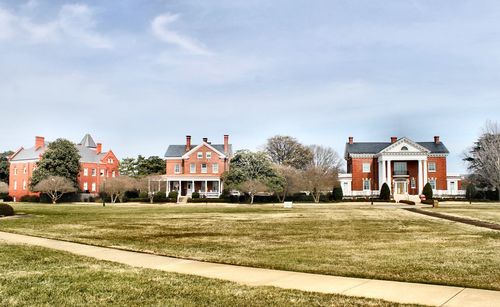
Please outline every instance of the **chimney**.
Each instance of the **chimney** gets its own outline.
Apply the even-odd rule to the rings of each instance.
[[[44,137],[40,136],[36,136],[35,139],[35,146],[36,150],[38,148],[44,147]]]
[[[440,142],[440,137],[438,136],[434,136],[434,142],[435,144],[439,144]]]
[[[391,143],[395,143],[397,141],[397,137],[391,137]]]
[[[227,135],[224,135],[224,153],[227,154],[228,154],[229,144],[229,135],[225,134]]]
[[[192,136],[188,135],[186,137],[186,144],[185,148],[186,152],[190,150],[191,148],[191,137]]]
[[[102,152],[102,143],[97,143],[96,149],[96,153],[99,154]]]
[[[208,143],[208,138],[204,137],[206,138],[203,138],[203,142]]]
[[[349,144],[353,144],[353,137],[351,136],[348,137],[348,142]]]

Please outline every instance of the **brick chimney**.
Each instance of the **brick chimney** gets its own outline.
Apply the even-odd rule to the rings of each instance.
[[[102,143],[97,143],[96,149],[96,153],[99,154],[102,152]]]
[[[348,142],[349,144],[353,144],[353,137],[351,136],[348,137]]]
[[[395,143],[397,141],[397,137],[391,137],[391,143]]]
[[[186,137],[186,143],[185,150],[186,152],[190,150],[191,148],[191,137],[192,136],[188,135]]]
[[[224,153],[227,154],[228,154],[229,146],[229,135],[225,134],[227,135],[224,135]]]
[[[204,137],[203,140],[203,142],[208,143],[208,138]]]
[[[440,137],[438,136],[434,136],[434,142],[435,144],[439,144],[440,142]]]
[[[40,136],[36,136],[35,139],[35,148],[39,148],[44,147],[44,137]]]

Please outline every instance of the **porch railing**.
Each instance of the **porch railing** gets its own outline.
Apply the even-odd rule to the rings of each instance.
[[[218,198],[219,196],[219,192],[199,192],[199,193],[201,197],[212,198]]]

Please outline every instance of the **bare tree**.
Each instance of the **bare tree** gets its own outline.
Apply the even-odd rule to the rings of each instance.
[[[342,164],[341,159],[337,152],[331,148],[317,145],[313,145],[309,147],[313,155],[313,159],[308,168],[302,173],[301,180],[301,186],[306,190],[310,192],[316,204],[320,201],[320,197],[323,192],[332,190],[338,179],[338,172]]]
[[[273,191],[276,195],[279,202],[283,202],[285,199],[285,197],[291,193],[294,193],[300,191],[300,187],[301,181],[300,179],[301,175],[301,171],[294,168],[290,166],[280,165],[275,165],[275,169],[278,176],[276,176],[274,180],[269,180],[268,185],[269,189]]]
[[[498,123],[488,121],[485,125],[483,133],[473,147],[465,158],[465,159],[469,164],[468,168],[473,173],[473,177],[481,184],[488,186],[498,191],[498,197],[500,201],[500,129]]]
[[[267,192],[268,188],[266,184],[259,180],[248,180],[240,184],[240,189],[241,191],[249,194],[250,196],[250,200],[251,200],[250,204],[253,204],[254,200],[254,196],[259,192]]]
[[[312,154],[309,148],[305,146],[298,142],[295,138],[288,136],[277,135],[268,139],[265,148],[265,152],[270,158],[273,163],[280,165],[290,166],[297,169],[305,169],[312,159]]]
[[[34,186],[33,191],[47,194],[51,199],[54,205],[63,195],[67,193],[76,192],[77,190],[72,181],[64,177],[58,176],[50,176],[42,180]]]
[[[117,202],[118,198],[122,203],[125,192],[135,189],[137,185],[136,180],[130,177],[126,176],[120,176],[105,180],[101,185],[101,191],[106,193],[110,195],[112,204]]]
[[[4,182],[0,182],[0,194],[7,193],[8,193],[8,184]]]

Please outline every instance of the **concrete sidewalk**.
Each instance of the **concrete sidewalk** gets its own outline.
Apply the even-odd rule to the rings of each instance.
[[[0,242],[35,245],[80,255],[124,264],[132,266],[220,279],[231,281],[252,286],[274,286],[283,288],[325,293],[332,293],[380,299],[402,303],[413,303],[440,306],[500,306],[500,291],[495,291],[458,287],[456,287],[366,279],[333,276],[286,271],[255,268],[182,259],[94,246],[31,236],[0,232]]]

